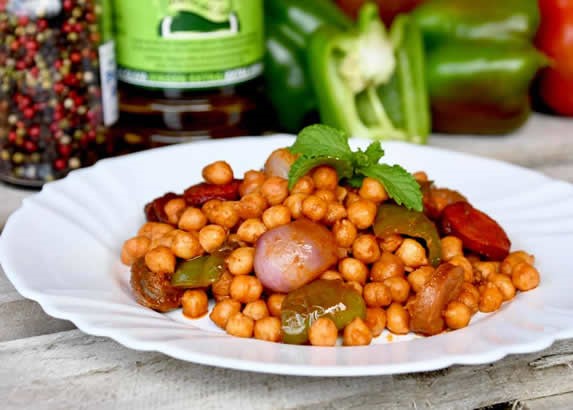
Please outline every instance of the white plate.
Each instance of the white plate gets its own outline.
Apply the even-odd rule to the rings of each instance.
[[[71,321],[86,333],[111,337],[129,348],[159,351],[179,359],[216,366],[262,372],[298,375],[333,376],[379,375],[432,370],[455,364],[477,364],[495,361],[510,353],[525,353],[543,349],[558,339],[573,337],[573,284],[570,259],[573,242],[573,186],[512,165],[434,148],[391,142],[384,143],[387,162],[401,164],[411,171],[425,170],[439,185],[461,190],[477,207],[487,212],[503,225],[513,242],[513,249],[524,249],[535,254],[543,282],[538,289],[521,294],[494,314],[477,316],[466,329],[427,338],[406,337],[390,341],[383,335],[370,346],[323,348],[277,344],[226,336],[206,319],[192,321],[183,319],[180,312],[163,315],[138,305],[131,294],[128,269],[120,264],[119,255],[123,241],[135,233],[144,220],[142,208],[147,201],[168,191],[180,191],[199,180],[202,166],[217,159],[229,160],[238,175],[251,168],[259,168],[272,149],[293,143],[289,136],[277,136],[200,142],[154,150],[120,158],[101,161],[93,167],[75,172],[63,180],[49,184],[40,193],[25,200],[23,206],[10,217],[0,238],[0,260],[8,277],[21,294],[40,303],[48,314]],[[355,146],[365,146],[367,141],[352,141]]]

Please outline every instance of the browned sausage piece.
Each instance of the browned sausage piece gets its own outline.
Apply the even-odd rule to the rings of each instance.
[[[410,314],[410,328],[412,331],[426,335],[434,335],[444,331],[444,320],[442,316],[442,312],[449,302],[457,298],[461,291],[464,278],[464,273],[463,268],[449,263],[444,263],[439,266],[425,285],[416,295],[413,301],[409,303],[407,307]]]
[[[163,273],[154,273],[147,268],[144,258],[139,258],[132,266],[130,283],[137,302],[142,305],[161,312],[166,312],[177,308],[181,306],[181,298],[185,290],[176,288],[171,285],[171,275]]]
[[[200,183],[192,186],[185,190],[184,197],[189,206],[193,206],[197,207],[201,206],[206,202],[213,199],[226,200],[235,200],[239,199],[239,188],[242,181],[243,180],[235,179],[227,184],[218,185],[206,183]]]
[[[169,201],[173,199],[180,198],[181,196],[171,192],[169,192],[160,197],[157,198],[145,205],[144,210],[147,222],[156,222],[169,223],[169,219],[165,211],[165,206]]]
[[[469,203],[463,202],[459,202],[447,206],[442,212],[441,227],[445,234],[457,236],[462,240],[463,246],[467,249],[493,260],[503,260],[509,253],[511,243],[506,233],[496,221],[484,213],[472,207]]]
[[[426,182],[421,185],[423,197],[424,210],[427,216],[435,220],[439,219],[444,208],[451,204],[462,201],[467,202],[467,199],[457,191],[446,188],[437,188],[430,182]]]

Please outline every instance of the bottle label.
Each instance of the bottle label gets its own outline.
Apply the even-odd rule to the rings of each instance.
[[[159,0],[148,2],[143,7],[140,0],[122,0],[115,2],[115,20],[118,72],[119,79],[127,83],[148,87],[163,88],[208,88],[235,84],[255,78],[263,72],[262,60],[264,52],[263,13],[262,0]]]
[[[103,121],[105,126],[113,125],[118,120],[119,114],[117,87],[116,68],[115,49],[113,41],[108,41],[98,47],[101,87]]]

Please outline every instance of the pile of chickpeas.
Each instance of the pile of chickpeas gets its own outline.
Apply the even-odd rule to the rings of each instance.
[[[342,330],[342,343],[349,346],[367,345],[385,329],[399,335],[410,333],[408,305],[436,270],[429,263],[426,249],[417,240],[396,234],[378,238],[371,232],[378,206],[389,199],[383,185],[375,179],[365,178],[360,190],[339,185],[337,172],[329,166],[319,166],[298,181],[289,192],[287,179],[276,176],[268,176],[262,171],[251,170],[245,173],[240,188],[240,199],[236,201],[209,200],[201,208],[190,207],[182,197],[166,202],[165,211],[170,223],[147,222],[143,225],[136,236],[126,241],[122,251],[122,262],[130,266],[139,258],[144,258],[147,267],[153,272],[168,274],[175,272],[178,262],[216,251],[230,241],[239,244],[226,258],[224,271],[219,280],[206,289],[190,289],[185,291],[181,299],[183,314],[190,318],[200,318],[208,313],[211,320],[230,335],[274,342],[281,342],[281,306],[286,295],[266,291],[253,271],[256,240],[268,230],[303,217],[322,224],[332,232],[338,246],[338,263],[322,274],[319,279],[339,280],[361,294],[367,307],[365,318],[356,318]],[[472,254],[465,254],[461,240],[453,235],[441,238],[442,260],[461,267],[465,273],[461,294],[444,308],[443,315],[447,329],[459,329],[468,325],[472,316],[478,312],[493,312],[515,297],[517,291],[526,291],[537,287],[540,280],[532,255],[522,251],[512,252],[502,261],[488,261]],[[309,327],[309,341],[311,345],[330,346],[337,344],[339,332],[331,318],[321,317]],[[205,181],[212,184],[229,184],[235,177],[233,170],[226,162],[218,161],[206,166],[201,173]],[[209,314],[207,305],[211,296],[217,302]],[[427,180],[425,173],[415,173],[416,180]]]

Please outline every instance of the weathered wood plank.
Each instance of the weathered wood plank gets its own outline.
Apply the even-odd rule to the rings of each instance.
[[[546,351],[527,355],[511,356],[492,365],[468,366],[456,366],[440,371],[409,375],[350,378],[310,378],[267,375],[207,367],[175,360],[158,353],[140,352],[125,348],[109,339],[83,335],[79,330],[0,343],[0,393],[4,409],[25,409],[33,403],[35,408],[76,408],[80,402],[83,408],[105,409],[110,408],[152,408],[173,409],[186,407],[207,409],[216,408],[276,409],[281,408],[324,409],[373,408],[383,409],[406,408],[469,409],[512,400],[526,401],[573,391],[573,379],[568,359],[563,363],[540,367],[535,365],[548,356],[564,355],[568,358],[573,352],[573,340],[559,342]]]
[[[571,410],[573,407],[573,392],[567,392],[569,393],[555,395],[546,397],[529,400],[519,401],[516,404],[514,408],[517,410]]]

